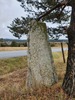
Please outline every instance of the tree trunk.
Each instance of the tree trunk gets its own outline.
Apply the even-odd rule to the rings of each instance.
[[[27,79],[26,84],[27,88],[39,88],[41,86],[50,86],[57,82],[57,77],[53,61],[52,54],[51,50],[49,46],[47,34],[47,31],[45,23],[38,22],[34,21],[33,20],[31,25],[34,27],[32,27],[30,32],[29,32],[28,47],[28,68]]]
[[[72,11],[71,18],[70,27],[69,27],[67,32],[68,34],[68,42],[69,40],[68,47],[68,54],[67,63],[67,67],[65,76],[62,87],[65,92],[70,96],[75,96],[75,0],[72,0],[71,3],[72,7]]]

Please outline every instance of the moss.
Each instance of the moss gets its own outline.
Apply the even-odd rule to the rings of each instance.
[[[35,29],[40,27],[41,29],[42,31],[43,29],[43,32],[47,33],[47,31],[46,24],[42,22],[33,20],[31,23],[32,29],[33,32]]]
[[[43,30],[46,34],[47,32],[46,24],[42,22],[37,22],[37,25],[40,26],[41,30],[43,27]]]

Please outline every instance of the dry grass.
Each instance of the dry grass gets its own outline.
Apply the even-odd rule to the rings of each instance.
[[[61,47],[61,43],[60,42],[56,43],[57,42],[54,42],[50,43],[51,47]],[[63,47],[67,47],[68,46],[67,43],[63,43]]]
[[[1,75],[0,78],[0,100],[70,100],[66,98],[68,96],[64,95],[64,94],[61,88],[61,86],[64,75],[66,67],[66,64],[63,63],[61,52],[58,53],[54,53],[53,55],[54,59],[54,61],[56,68],[58,76],[59,81],[58,82],[58,83],[53,85],[51,88],[47,87],[43,87],[40,89],[36,89],[33,91],[34,90],[28,91],[26,91],[25,86],[26,79],[27,69],[27,61],[26,57],[25,59],[21,57],[18,59],[22,61],[20,63],[24,65],[25,63],[25,68],[23,65],[22,68],[17,70],[17,66],[16,69],[14,69],[14,71],[8,74],[6,74],[3,72],[4,75]],[[9,61],[12,63],[13,67],[14,67],[14,62],[13,64],[12,60]],[[67,56],[67,52],[65,52],[66,58]],[[6,61],[3,63],[7,64],[9,62],[5,63]],[[16,61],[18,58],[15,59],[15,60]],[[9,67],[9,66],[10,65],[6,66]],[[75,99],[70,99],[73,100]],[[7,60],[8,62],[8,59]]]
[[[59,81],[62,81],[63,80],[66,69],[66,63],[63,62],[63,60],[62,53],[60,52],[56,53],[53,53],[54,62],[58,76]],[[65,57],[67,63],[67,51],[65,51]]]
[[[27,47],[0,47],[0,51],[7,51],[20,50],[27,50]]]
[[[19,57],[15,58],[5,59],[0,59],[0,75],[8,74],[9,73],[20,69],[28,67],[27,66],[27,57]]]

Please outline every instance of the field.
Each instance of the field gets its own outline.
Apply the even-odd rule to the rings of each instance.
[[[21,50],[27,50],[27,47],[0,47],[0,51],[8,51]],[[51,47],[57,47],[58,48],[59,47],[60,49],[61,45],[60,43],[50,43]],[[67,44],[65,43],[63,43],[63,47],[67,47]]]
[[[28,48],[26,47],[0,47],[0,51],[8,51],[21,50],[26,50]]]
[[[57,52],[59,53],[53,53],[54,61],[54,62],[58,76],[59,81],[57,81],[59,82],[51,87],[52,88],[43,87],[43,89],[38,89],[33,91],[27,92],[25,88],[26,77],[27,71],[27,57],[22,57],[16,58],[6,59],[0,60],[0,100],[69,100],[64,98],[66,98],[63,93],[61,87],[63,80],[66,68],[66,62],[64,65],[61,52]],[[65,52],[65,56],[67,59],[67,52]]]

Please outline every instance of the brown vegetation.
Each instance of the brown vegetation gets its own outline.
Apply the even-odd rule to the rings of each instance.
[[[27,47],[0,47],[0,51],[7,51],[20,50],[27,50]]]
[[[27,58],[21,57],[18,59],[22,61],[21,66],[23,68],[17,69],[17,66],[13,71],[13,72],[5,74],[5,73],[0,76],[0,100],[70,100],[65,98],[68,96],[64,95],[64,94],[61,87],[62,82],[65,72],[66,66],[67,65],[63,63],[62,56],[61,52],[57,53],[53,53],[54,60],[58,76],[59,81],[58,83],[53,85],[51,88],[47,87],[43,87],[40,89],[36,89],[33,91],[34,90],[28,91],[26,91],[25,85],[27,70]],[[8,62],[7,63],[8,59],[5,59],[4,62],[5,64],[9,63]],[[11,63],[13,63],[12,65],[14,68],[14,64],[11,59],[10,62]],[[65,52],[66,57],[67,59],[67,52]],[[15,60],[16,62],[18,58],[15,58]],[[6,66],[9,67],[9,66],[10,65]],[[0,70],[1,72],[1,67]],[[73,100],[75,99],[70,99]],[[26,59],[26,63],[25,61]],[[25,63],[25,67],[24,65]]]
[[[57,42],[59,43],[55,42],[52,42],[50,43],[51,47],[61,47],[61,43]],[[63,47],[68,47],[67,43],[63,43]]]

